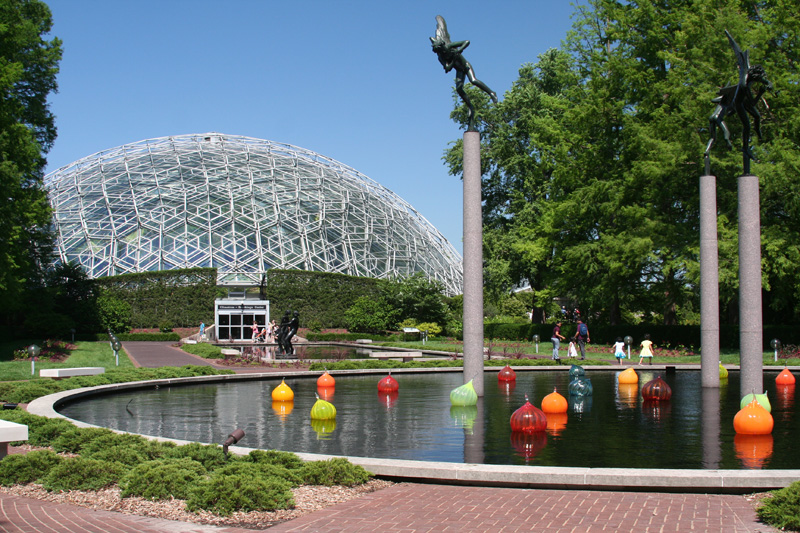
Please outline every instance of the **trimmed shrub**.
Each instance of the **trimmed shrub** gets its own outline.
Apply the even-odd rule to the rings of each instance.
[[[305,462],[295,454],[291,452],[280,451],[276,450],[253,450],[248,455],[243,457],[242,460],[260,464],[271,464],[281,466],[291,470],[301,468]]]
[[[297,474],[282,466],[264,463],[253,463],[242,460],[238,460],[221,467],[214,471],[214,475],[243,475],[253,477],[261,477],[265,478],[274,477],[282,479],[288,482],[294,487],[300,485],[303,480]]]
[[[800,481],[796,481],[787,487],[771,492],[771,495],[764,499],[756,511],[759,518],[766,523],[783,530],[800,530]]]
[[[151,500],[162,500],[171,498],[184,499],[188,497],[190,488],[207,475],[207,470],[199,462],[186,458],[177,459],[161,459],[142,463],[138,465],[125,475],[119,482],[122,497],[139,496]]]
[[[165,458],[189,458],[202,464],[208,471],[212,471],[221,466],[226,464],[225,456],[221,447],[214,445],[205,445],[197,443],[186,444],[166,451]]]
[[[114,461],[128,467],[136,466],[149,459],[146,454],[136,448],[124,444],[107,447],[90,452],[83,451],[80,456],[100,461]]]
[[[236,511],[269,511],[294,507],[294,502],[290,483],[282,479],[276,478],[255,478],[245,475],[221,475],[213,474],[209,479],[201,481],[192,489],[186,503],[186,508],[191,511],[196,511],[202,509],[226,516]]]
[[[118,463],[88,459],[79,457],[65,459],[53,467],[42,479],[42,486],[49,491],[94,490],[100,490],[118,481],[121,469]]]
[[[340,485],[351,486],[361,484],[369,481],[371,474],[362,467],[351,463],[347,459],[341,458],[335,458],[327,461],[312,461],[305,463],[298,473],[303,479],[306,484],[331,486],[336,485]]]
[[[114,433],[111,430],[103,428],[79,428],[74,426],[66,431],[52,441],[51,445],[56,452],[60,452],[77,453],[81,452],[82,448],[88,444],[93,440],[103,436],[107,436]]]
[[[0,463],[0,485],[7,486],[18,484],[24,484],[34,482],[46,475],[50,470],[62,461],[62,458],[50,450],[38,450],[23,454],[8,455]]]
[[[34,399],[64,390],[60,383],[50,380],[34,380],[30,381],[18,383],[5,394],[3,400],[12,403],[29,403]]]

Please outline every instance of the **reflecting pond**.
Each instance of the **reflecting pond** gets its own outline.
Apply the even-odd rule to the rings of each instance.
[[[473,407],[451,407],[449,399],[450,390],[462,384],[461,372],[393,373],[400,392],[388,395],[377,392],[377,382],[387,374],[337,376],[335,389],[328,398],[337,407],[336,421],[312,422],[309,415],[317,394],[316,376],[285,379],[296,395],[293,403],[285,404],[271,401],[271,390],[280,384],[281,378],[271,379],[142,389],[80,399],[58,408],[65,416],[105,427],[149,435],[220,444],[233,429],[240,427],[247,433],[239,444],[246,447],[338,455],[471,463],[598,467],[677,468],[689,469],[800,468],[800,456],[791,450],[800,439],[800,425],[794,404],[794,388],[777,390],[773,373],[765,372],[764,382],[772,403],[775,426],[772,435],[753,438],[734,434],[732,420],[739,408],[739,375],[734,371],[720,389],[702,390],[699,371],[683,371],[667,374],[639,370],[640,384],[630,387],[618,386],[615,371],[589,371],[594,395],[580,399],[568,396],[568,373],[549,371],[518,371],[516,382],[508,387],[498,383],[496,373],[486,373],[484,397]],[[549,416],[547,431],[531,436],[511,432],[509,421],[512,412],[524,404],[526,394],[536,406],[555,388],[570,400],[568,413],[562,418]],[[674,390],[670,402],[644,402],[639,391],[644,383],[660,374]]]

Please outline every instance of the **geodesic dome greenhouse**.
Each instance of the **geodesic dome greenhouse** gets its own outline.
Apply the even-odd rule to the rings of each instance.
[[[271,268],[321,271],[379,278],[411,275],[419,271],[443,283],[449,295],[462,292],[462,268],[459,253],[421,214],[391,191],[352,168],[314,152],[286,144],[239,136],[210,133],[150,139],[110,149],[81,159],[48,174],[44,179],[53,209],[59,260],[81,263],[92,278],[136,272],[196,267],[217,267],[220,285],[257,285]]]

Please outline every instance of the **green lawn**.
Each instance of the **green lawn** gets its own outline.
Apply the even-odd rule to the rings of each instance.
[[[63,363],[53,363],[48,360],[40,360],[35,362],[35,377],[39,376],[39,370],[51,368],[88,367],[103,367],[107,370],[117,368],[112,350],[108,342],[88,342],[80,341],[76,343],[77,347]],[[8,342],[0,344],[0,362],[0,381],[6,381],[32,379],[30,359],[19,361],[12,361],[13,350],[37,342],[14,341],[13,344]],[[119,352],[119,368],[133,368],[133,365],[124,350]]]
[[[514,358],[516,354],[522,353],[528,356],[536,356],[540,358],[549,358],[552,353],[552,342],[539,342],[537,353],[535,344],[528,342],[500,341],[491,341],[485,340],[484,347],[490,348],[493,358]],[[441,339],[427,341],[424,345],[420,342],[380,343],[380,345],[451,352],[463,353],[463,343],[448,342]],[[658,364],[701,364],[701,355],[664,356],[659,354],[660,351],[658,347],[651,363]],[[586,351],[587,361],[600,360],[612,362],[616,362],[612,347],[604,345],[586,344]],[[774,352],[763,352],[763,362],[765,366],[800,366],[800,358],[774,360]],[[738,365],[740,356],[738,351],[727,350],[720,353],[720,360],[723,364]],[[631,349],[631,359],[625,359],[626,363],[638,363],[638,349]],[[568,360],[566,349],[568,344],[562,343],[560,353],[562,360]]]

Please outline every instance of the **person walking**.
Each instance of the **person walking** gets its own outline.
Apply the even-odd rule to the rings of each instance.
[[[640,344],[641,348],[639,365],[642,365],[644,358],[648,358],[650,360],[650,364],[652,364],[653,353],[652,350],[654,347],[649,334],[645,334],[644,339]]]
[[[577,343],[580,350],[581,355],[580,360],[586,360],[585,347],[586,343],[590,342],[590,336],[589,332],[588,327],[579,317],[577,320],[577,329],[575,337]]]
[[[624,358],[626,357],[624,351],[624,343],[622,337],[617,337],[614,346],[615,351],[615,355],[620,365],[621,365]]]
[[[556,323],[556,324],[553,330],[551,340],[553,344],[553,349],[552,360],[560,360],[559,354],[560,342],[561,340],[565,340],[565,337],[560,333],[562,322],[560,321]]]

